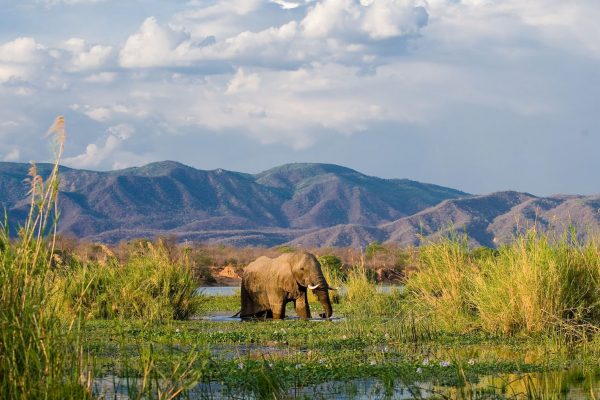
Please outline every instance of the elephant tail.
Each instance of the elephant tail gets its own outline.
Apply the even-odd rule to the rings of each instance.
[[[239,316],[240,316],[242,310],[240,309],[237,313],[231,316],[231,318],[235,318]]]

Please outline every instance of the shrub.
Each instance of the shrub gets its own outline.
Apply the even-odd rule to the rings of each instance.
[[[318,257],[318,259],[320,264],[323,272],[326,278],[330,285],[336,287],[347,279],[347,273],[344,271],[343,266],[341,259],[334,255],[325,255]]]
[[[292,253],[296,251],[296,250],[293,246],[287,245],[284,245],[277,247],[277,251],[282,254],[288,253]]]
[[[365,249],[365,255],[367,259],[371,259],[372,258],[379,252],[386,251],[386,249],[380,242],[376,241],[375,241],[368,244]]]
[[[171,260],[169,249],[160,241],[156,245],[149,242],[140,242],[137,251],[127,262],[121,264],[116,261],[103,266],[95,263],[87,264],[72,270],[63,271],[59,284],[68,295],[64,305],[68,313],[72,313],[77,305],[76,301],[83,286],[88,285],[80,302],[86,317],[108,319],[117,317],[124,318],[142,318],[146,320],[186,319],[198,312],[203,299],[196,291],[197,285],[190,266],[185,255],[178,260]]]

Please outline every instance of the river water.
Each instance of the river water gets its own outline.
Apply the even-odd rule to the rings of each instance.
[[[206,286],[204,287],[199,287],[197,290],[198,293],[208,296],[231,296],[238,295],[240,291],[240,286]],[[389,293],[396,289],[397,290],[402,290],[403,286],[401,285],[377,285],[377,291],[381,293]],[[339,288],[340,293],[344,293],[344,287]]]

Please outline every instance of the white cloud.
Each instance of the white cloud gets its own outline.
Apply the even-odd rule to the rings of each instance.
[[[214,1],[208,4],[203,0],[189,2],[191,7],[173,16],[172,23],[180,29],[184,28],[191,33],[194,38],[199,39],[210,37],[215,37],[221,39],[233,36],[243,31],[248,30],[248,22],[252,20],[252,13],[263,13],[266,2],[263,0],[238,0]],[[267,18],[264,24],[270,27],[272,23]]]
[[[269,0],[273,3],[277,4],[283,8],[284,9],[294,9],[299,7],[305,2],[297,2],[281,0]]]
[[[44,56],[44,48],[31,37],[21,37],[11,41],[0,45],[0,83],[5,83],[11,81],[26,81],[32,78],[35,71],[35,64],[41,62]]]
[[[168,27],[161,27],[155,17],[149,17],[143,23],[138,32],[128,38],[119,55],[120,65],[126,68],[144,68],[186,64],[190,59],[190,54],[193,46],[189,40],[189,35],[182,31],[176,31]]]
[[[38,0],[41,2],[47,5],[48,6],[54,6],[63,4],[66,5],[70,5],[91,4],[100,3],[109,1],[111,0]]]
[[[241,92],[255,91],[259,88],[260,84],[260,79],[257,73],[250,74],[246,74],[242,68],[239,68],[237,72],[229,82],[226,92],[228,94],[233,94]]]
[[[427,23],[428,15],[425,8],[410,3],[407,5],[394,0],[380,0],[374,2],[368,6],[365,12],[361,26],[362,30],[366,32],[372,39],[385,39],[404,35],[417,33],[421,27]]]
[[[65,158],[64,163],[67,165],[77,168],[92,168],[100,166],[106,161],[114,157],[117,150],[121,147],[122,143],[130,138],[134,134],[135,130],[133,127],[127,124],[119,124],[121,125],[110,126],[107,130],[108,135],[103,144],[99,146],[95,143],[91,143],[87,145],[85,151],[77,156]]]
[[[115,136],[120,139],[123,140],[129,139],[135,133],[135,129],[132,125],[128,124],[120,124],[118,125],[110,126],[107,130],[108,133]]]
[[[84,81],[91,83],[99,83],[104,84],[113,82],[116,78],[117,77],[117,73],[113,72],[99,72],[101,73],[93,74],[85,78]]]
[[[95,108],[90,108],[86,111],[85,112],[86,115],[92,119],[100,122],[107,121],[111,118],[112,114],[111,110],[105,107],[93,107]]]
[[[113,105],[101,105],[79,104],[75,103],[67,107],[70,109],[79,112],[98,122],[107,122],[116,117],[143,118],[147,117],[148,111],[142,107],[138,106],[131,106],[119,103],[117,102],[122,99],[114,99]]]
[[[245,135],[257,143],[277,143],[282,148],[304,149],[337,141],[336,135],[370,135],[385,128],[390,132],[420,131],[434,146],[453,134],[447,126],[461,126],[471,139],[487,136],[492,129],[504,130],[508,140],[518,133],[545,132],[547,121],[559,121],[548,131],[591,132],[586,138],[594,138],[597,97],[594,83],[600,79],[600,24],[600,5],[597,1],[523,0],[204,0],[160,3],[149,0],[139,14],[122,17],[130,26],[117,25],[109,32],[95,30],[95,22],[71,31],[78,37],[63,36],[58,24],[39,27],[35,36],[22,26],[22,37],[0,44],[0,112],[5,120],[40,120],[76,104],[73,110],[85,117],[76,119],[77,130],[88,136],[100,125],[104,130],[100,139],[84,139],[91,147],[81,151],[77,162],[90,165],[92,157],[99,168],[130,165],[120,144],[129,139],[128,128],[146,133],[144,140],[133,139],[126,145],[139,145],[138,153],[153,151],[152,158],[159,159],[174,146],[172,136],[214,135],[214,143],[227,142],[227,134]],[[25,158],[42,152],[25,146],[4,126],[1,147],[4,151],[18,147]],[[84,7],[60,7],[68,18],[85,17]],[[92,11],[110,13],[111,4],[95,6]],[[20,125],[19,131],[36,132],[34,123]],[[113,156],[104,155],[105,149],[116,145]],[[181,149],[182,157],[193,150]],[[474,140],[464,140],[467,149]],[[117,129],[121,121],[129,125]]]
[[[67,68],[72,71],[81,71],[85,70],[96,69],[105,65],[112,52],[112,46],[94,45],[88,45],[82,38],[71,38],[64,43],[64,47],[70,54],[70,64]]]
[[[149,68],[179,66],[192,66],[211,61],[234,61],[241,65],[280,66],[300,65],[316,61],[334,60],[347,63],[365,64],[363,53],[370,50],[376,53],[381,50],[369,49],[383,39],[410,37],[418,33],[427,23],[427,12],[417,0],[404,0],[400,1],[382,0],[365,6],[356,0],[324,0],[309,8],[304,16],[299,14],[283,23],[261,29],[243,29],[246,14],[251,14],[255,20],[260,11],[259,2],[244,3],[244,7],[238,2],[218,2],[214,5],[180,15],[174,25],[160,25],[154,17],[146,19],[138,31],[128,38],[120,53],[120,65],[127,68]],[[227,10],[229,23],[233,19],[237,24],[237,32],[225,28],[221,35],[206,29],[204,22],[210,16],[221,17]]]
[[[366,34],[372,39],[379,40],[417,33],[421,27],[427,24],[427,12],[418,2],[406,0],[401,1],[393,0],[381,0],[370,2],[358,2],[354,0],[325,0],[316,4],[307,14],[302,23],[304,34],[311,38],[331,38],[332,36],[340,38],[355,39],[362,34]]]
[[[40,53],[44,48],[31,37],[21,37],[0,46],[0,61],[12,63],[23,63],[21,64],[38,62],[40,58]]]
[[[20,67],[13,65],[4,65],[0,62],[0,83],[4,83],[8,82],[12,80],[26,80],[29,75],[28,71],[27,71]]]

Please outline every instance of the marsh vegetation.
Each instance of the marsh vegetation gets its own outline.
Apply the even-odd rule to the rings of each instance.
[[[333,252],[322,252],[320,260],[328,282],[345,289],[333,300],[334,316],[344,317],[333,321],[301,321],[218,322],[202,317],[218,314],[232,314],[239,310],[240,295],[208,296],[197,290],[199,276],[195,262],[200,255],[192,248],[163,241],[129,243],[125,257],[117,257],[110,248],[83,258],[63,249],[57,251],[56,239],[58,168],[44,181],[31,167],[31,211],[17,238],[10,238],[6,228],[0,235],[0,399],[159,398],[448,398],[465,399],[593,397],[600,395],[600,244],[596,239],[580,243],[574,233],[554,238],[530,231],[497,250],[470,250],[464,237],[458,235],[408,251],[383,253],[382,246],[374,243],[351,265]],[[403,275],[404,290],[377,291],[373,270],[367,263],[379,254],[393,254],[393,259],[412,270]],[[53,129],[57,136],[57,161],[61,154],[64,137],[63,120],[58,120]],[[313,310],[321,310],[318,301],[309,297]],[[269,249],[280,253],[290,249]]]

